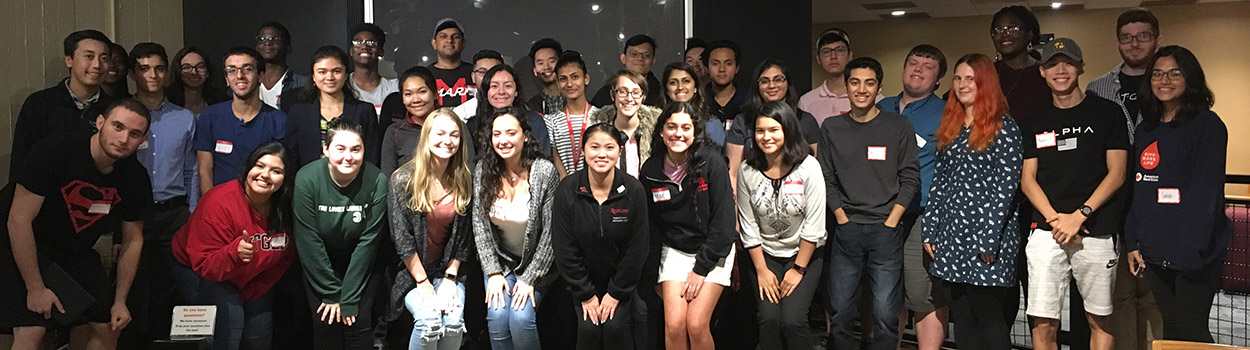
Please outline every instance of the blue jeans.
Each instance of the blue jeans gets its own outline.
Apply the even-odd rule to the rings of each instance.
[[[410,341],[409,349],[459,349],[464,331],[464,312],[465,287],[463,283],[456,283],[458,294],[457,303],[444,311],[428,302],[414,288],[405,295],[404,302],[407,309],[413,316],[415,321]],[[436,291],[444,279],[440,278],[431,281]]]
[[[866,274],[872,296],[872,311],[875,318],[873,337],[864,341],[871,344],[866,348],[876,350],[895,349],[898,336],[897,321],[903,302],[902,276],[903,258],[903,237],[901,229],[887,227],[880,223],[872,224],[847,223],[838,226],[832,238],[829,262],[829,287],[830,305],[834,312],[831,325],[829,346],[834,349],[854,349],[856,340],[853,330],[853,323],[856,319],[860,294],[862,277]]]
[[[225,281],[213,281],[202,278],[189,267],[176,262],[171,265],[179,285],[180,295],[184,302],[195,304],[213,305],[217,307],[215,332],[213,336],[214,350],[269,349],[272,341],[273,316],[272,311],[273,300],[271,292],[258,299],[247,301],[242,301],[237,287],[233,283]]]
[[[521,310],[514,310],[511,306],[512,296],[504,293],[504,305],[497,308],[487,307],[487,322],[491,346],[495,350],[532,349],[541,349],[536,319],[536,308],[529,303],[525,304]],[[515,274],[509,274],[505,276],[509,290],[515,289],[516,278]],[[534,305],[540,304],[542,299],[541,289],[536,286],[533,295]],[[488,285],[489,277],[485,277]]]

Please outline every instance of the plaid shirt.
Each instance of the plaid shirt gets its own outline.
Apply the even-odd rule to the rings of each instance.
[[[1142,119],[1140,112],[1136,116],[1132,116],[1127,108],[1123,99],[1119,94],[1121,87],[1119,76],[1124,63],[1120,63],[1111,71],[1097,78],[1089,83],[1087,87],[1087,92],[1098,96],[1116,103],[1120,106],[1126,118],[1129,141],[1132,144],[1136,127],[1141,123]]]

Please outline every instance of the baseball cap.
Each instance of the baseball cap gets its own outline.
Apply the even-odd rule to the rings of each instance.
[[[1064,55],[1078,62],[1083,62],[1082,53],[1081,49],[1073,39],[1067,38],[1056,38],[1045,45],[1042,49],[1042,62],[1047,62],[1056,55]]]
[[[451,18],[443,18],[437,22],[436,29],[435,27],[434,35],[437,35],[437,33],[445,29],[452,28],[458,29],[463,36],[464,31],[457,21]]]

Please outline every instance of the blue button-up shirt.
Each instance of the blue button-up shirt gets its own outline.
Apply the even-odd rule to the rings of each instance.
[[[281,141],[284,136],[287,117],[283,112],[262,103],[259,113],[252,120],[245,122],[234,114],[231,101],[229,100],[206,107],[196,124],[195,151],[209,153],[213,156],[212,182],[214,186],[236,179],[245,166],[250,168],[251,164],[244,164],[252,151],[268,142]],[[288,164],[288,171],[293,168]]]
[[[902,114],[908,118],[916,132],[916,141],[919,148],[918,154],[921,177],[920,195],[915,197],[907,211],[913,211],[924,208],[927,204],[930,188],[934,175],[935,164],[936,142],[935,134],[940,124],[942,115],[947,102],[933,93],[924,98],[907,104],[901,112],[899,108],[899,103],[903,95],[901,92],[898,96],[890,97],[883,99],[876,104],[882,110]]]
[[[148,139],[141,145],[136,153],[136,157],[149,173],[152,183],[153,197],[154,201],[164,201],[180,196],[187,196],[190,209],[194,210],[199,194],[198,166],[193,145],[196,119],[192,112],[165,100],[156,108],[151,110],[151,121],[148,133]]]

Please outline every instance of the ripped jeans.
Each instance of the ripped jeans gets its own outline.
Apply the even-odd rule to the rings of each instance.
[[[405,307],[412,314],[415,321],[410,341],[409,349],[425,349],[429,350],[446,349],[459,349],[464,331],[464,322],[463,313],[464,309],[465,287],[463,283],[456,283],[458,297],[456,303],[444,312],[432,301],[427,302],[425,297],[419,294],[416,288],[409,291],[404,298]],[[436,290],[445,279],[431,279],[431,282]]]

